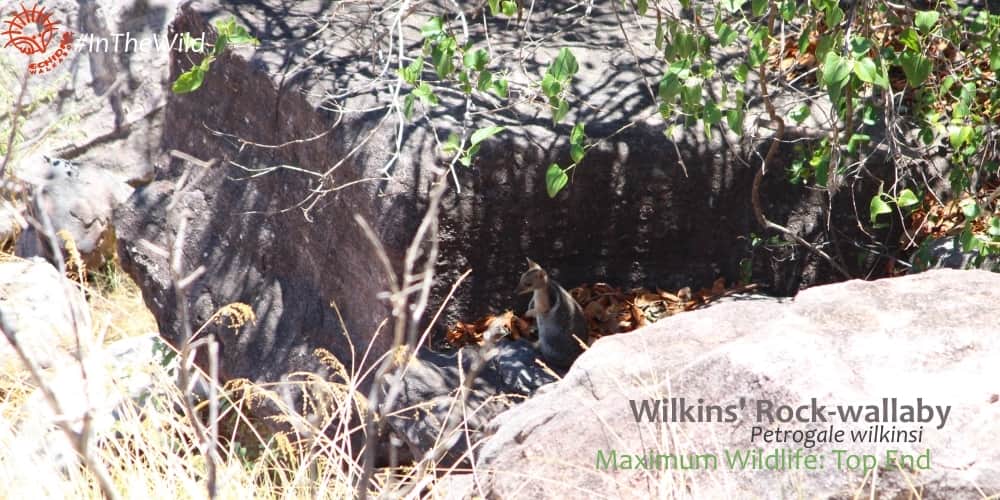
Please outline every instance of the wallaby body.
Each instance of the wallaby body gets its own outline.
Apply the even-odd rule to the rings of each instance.
[[[583,351],[582,342],[586,342],[588,337],[588,328],[582,309],[570,293],[553,280],[548,275],[540,266],[529,259],[529,269],[522,276],[517,290],[519,294],[530,293],[534,294],[525,316],[535,318],[539,337],[537,346],[546,362],[556,368],[567,369]]]

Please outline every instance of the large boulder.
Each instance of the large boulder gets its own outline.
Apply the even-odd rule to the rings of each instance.
[[[402,456],[418,459],[433,455],[442,464],[472,463],[468,443],[478,443],[487,425],[496,415],[531,396],[539,388],[556,380],[556,374],[545,370],[540,362],[540,353],[524,339],[485,346],[469,346],[450,354],[421,351],[404,366],[399,367],[383,381],[380,389],[382,396],[379,412],[387,421],[392,439],[403,443],[406,447]]]
[[[847,498],[873,495],[878,498],[973,499],[1000,494],[1000,450],[995,446],[1000,427],[1000,363],[1000,340],[995,308],[1000,301],[1000,275],[979,271],[938,270],[907,277],[870,282],[854,281],[808,289],[786,303],[736,301],[669,318],[633,333],[603,338],[580,358],[564,379],[536,397],[496,418],[480,451],[474,491],[488,498],[569,498],[581,494],[603,497],[758,498]],[[727,454],[762,448],[765,457],[776,453],[814,455],[819,466],[809,471],[801,461],[782,470],[744,470],[727,466]],[[840,405],[873,405],[875,409],[922,405],[917,422],[909,422],[904,413],[879,414],[876,419],[854,423],[834,414]],[[769,422],[759,402],[807,408],[798,418],[813,419],[812,404],[825,405],[827,422]],[[847,433],[841,442],[820,442],[813,447],[793,436],[764,442],[753,431],[819,431],[830,428]],[[668,458],[648,459],[649,453],[680,456],[687,466],[716,462],[691,460],[692,454],[717,458],[718,469],[683,470]],[[632,407],[662,402],[672,417],[637,417]],[[873,442],[852,438],[851,432],[872,429],[882,436]],[[886,459],[892,450],[915,459],[898,466]],[[733,408],[716,413],[704,409],[714,405]],[[645,469],[635,456],[641,456],[654,468]]]
[[[39,256],[53,260],[51,236],[55,236],[57,246],[64,250],[63,260],[69,260],[69,254],[65,251],[71,241],[87,269],[94,270],[115,257],[115,239],[111,219],[115,208],[129,197],[133,190],[125,178],[90,164],[81,165],[61,159],[40,156],[21,163],[20,168],[16,173],[17,177],[28,185],[27,196],[31,198],[30,209],[26,212],[34,222],[25,227],[17,240],[16,255],[25,258]],[[41,223],[44,215],[48,220],[52,234],[47,234]]]
[[[119,419],[134,416],[136,410],[152,403],[153,396],[162,396],[177,383],[165,367],[166,363],[164,355],[169,352],[155,334],[123,339],[105,346],[92,345],[92,332],[88,331],[83,335],[88,344],[83,364],[87,374],[86,380],[81,375],[81,363],[77,360],[44,372],[45,383],[58,405],[60,414],[54,410],[50,401],[40,389],[33,390],[19,409],[14,436],[0,436],[0,442],[30,457],[37,467],[50,467],[52,472],[70,470],[77,464],[78,457],[73,445],[57,422],[67,423],[76,433],[84,429],[84,419],[89,415],[89,439],[106,439],[114,437],[116,430],[114,426]]]
[[[395,17],[367,5],[263,1],[240,4],[239,19],[264,43],[254,52],[244,49],[217,59],[198,92],[168,98],[161,149],[215,163],[211,166],[164,156],[155,183],[137,192],[118,214],[119,251],[125,268],[140,285],[165,337],[176,342],[181,331],[165,258],[148,252],[143,240],[168,249],[182,217],[190,228],[183,250],[185,269],[206,268],[187,298],[197,327],[225,304],[244,301],[257,309],[258,321],[237,333],[222,327],[208,327],[222,342],[226,375],[273,381],[292,371],[323,369],[310,353],[323,346],[345,361],[383,353],[391,341],[374,333],[390,310],[375,298],[390,287],[372,246],[353,218],[358,215],[369,222],[397,270],[426,206],[429,187],[437,178],[431,167],[448,164],[437,143],[462,125],[453,117],[474,116],[468,127],[523,123],[484,143],[473,168],[458,170],[441,212],[437,278],[429,310],[439,307],[461,274],[471,268],[472,275],[445,304],[437,325],[518,306],[512,294],[526,255],[540,261],[564,285],[608,280],[620,285],[707,286],[720,275],[736,280],[742,259],[753,257],[747,236],[758,230],[750,209],[750,187],[754,172],[734,159],[748,153],[735,137],[708,139],[693,129],[671,143],[657,119],[630,121],[657,106],[641,85],[642,72],[622,41],[611,5],[594,5],[593,22],[579,24],[549,3],[535,10],[532,28],[557,37],[549,47],[524,55],[524,62],[497,69],[508,70],[515,106],[466,116],[463,101],[443,92],[436,131],[422,119],[402,124],[383,107],[392,100],[393,88],[381,84],[381,58]],[[545,195],[544,168],[553,161],[568,162],[567,124],[553,128],[545,104],[529,98],[560,44],[572,46],[582,64],[573,89],[583,102],[565,122],[586,122],[588,136],[605,139],[590,150],[567,189],[554,200]],[[791,187],[777,174],[764,182],[764,209],[774,219],[815,240],[827,238],[824,194]],[[756,260],[755,276],[781,293],[834,278],[828,267],[801,253]],[[229,4],[207,1],[182,8],[171,32],[214,33],[207,19],[229,17]],[[834,198],[833,227],[854,228],[851,195],[863,200],[874,187],[859,183]],[[519,38],[502,20],[490,18],[490,41],[499,52],[518,50]],[[419,26],[436,10],[430,6],[404,17],[407,40],[419,40]],[[174,53],[171,79],[190,67],[198,56]],[[497,103],[477,98],[471,103],[476,110],[494,109]],[[348,43],[360,27],[368,43]],[[653,57],[644,57],[641,68],[650,71]],[[472,38],[483,40],[481,28],[473,27]],[[569,25],[579,34],[562,37]]]
[[[73,359],[70,353],[75,353],[77,333],[87,336],[91,333],[90,311],[83,292],[79,285],[61,276],[53,266],[40,259],[25,260],[8,258],[0,263],[0,322],[6,333],[16,337],[26,353],[42,368],[62,365]],[[10,373],[24,369],[23,363],[6,337],[0,339],[0,373]]]

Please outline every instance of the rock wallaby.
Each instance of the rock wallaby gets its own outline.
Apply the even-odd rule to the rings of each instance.
[[[588,327],[581,308],[570,293],[549,277],[545,270],[536,263],[528,259],[529,268],[521,277],[516,293],[521,294],[534,293],[525,317],[535,317],[539,339],[536,347],[540,350],[544,360],[555,368],[567,369],[583,351],[582,342],[586,342],[588,337]]]

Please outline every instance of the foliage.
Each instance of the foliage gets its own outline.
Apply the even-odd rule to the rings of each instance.
[[[805,143],[797,144],[788,177],[792,184],[827,189],[832,197],[844,180],[873,174],[865,169],[872,158],[887,158],[898,166],[894,179],[872,179],[884,187],[869,202],[869,217],[858,222],[874,229],[905,226],[908,217],[925,207],[927,188],[908,175],[934,156],[945,156],[951,164],[948,181],[952,194],[972,196],[985,187],[980,182],[996,174],[1000,91],[994,83],[1000,64],[1000,16],[944,0],[923,11],[884,0],[848,3],[831,0],[717,0],[710,2],[682,1],[678,12],[656,2],[634,1],[613,4],[627,48],[640,60],[637,50],[654,55],[657,71],[649,81],[666,137],[672,138],[677,130],[700,131],[708,139],[744,136],[751,143],[785,138],[760,132],[761,121],[773,124],[776,117],[805,131]],[[443,93],[460,92],[468,104],[473,100],[513,105],[511,86],[499,54],[488,38],[472,33],[470,12],[444,10],[419,24],[420,44],[397,54],[398,99],[392,104],[403,120],[425,119],[447,132],[439,147],[458,164],[471,168],[485,140],[519,125],[508,123],[472,128],[466,116],[458,128],[432,122],[431,109],[441,105]],[[563,130],[570,161],[550,163],[539,175],[550,198],[569,187],[572,171],[584,161],[587,150],[606,138],[588,138],[574,82],[581,67],[571,44],[552,36],[532,42],[549,60],[529,86],[516,85],[520,98],[544,104],[556,129]],[[231,43],[256,41],[232,21],[217,25],[220,35],[213,52],[175,81],[174,92],[191,92],[201,85],[213,60]],[[515,1],[491,0],[482,6],[483,34],[499,25],[514,30],[531,23],[532,11]],[[778,87],[793,87],[796,99],[770,99]],[[561,39],[573,39],[572,27]],[[744,160],[751,165],[753,147]],[[996,206],[980,207],[993,214]]]
[[[702,130],[705,136],[758,133],[747,128],[769,118],[760,101],[759,81],[771,88],[792,85],[801,97],[792,102],[777,102],[779,116],[810,131],[809,141],[792,162],[791,183],[824,188],[834,195],[843,179],[865,174],[866,162],[880,155],[896,163],[902,176],[880,180],[884,187],[870,201],[868,224],[874,229],[900,225],[923,206],[927,188],[905,174],[937,154],[946,156],[953,166],[948,180],[952,192],[972,196],[983,187],[976,182],[997,173],[997,132],[994,124],[1000,116],[1000,90],[994,84],[1000,61],[1000,16],[958,5],[952,0],[943,1],[924,11],[885,1],[843,3],[836,0],[720,0],[713,2],[681,1],[685,12],[675,13],[654,2],[623,2],[620,7],[634,10],[634,24],[618,19],[631,45],[654,48],[662,68],[654,89],[666,136],[681,128]],[[423,26],[424,51],[399,73],[413,88],[405,98],[404,113],[410,118],[416,101],[429,108],[440,103],[435,94],[451,83],[467,94],[492,91],[497,98],[507,99],[507,92],[498,92],[496,76],[488,70],[495,56],[488,44],[459,43],[450,29],[465,18],[445,14],[433,18]],[[571,47],[543,41],[542,45],[554,55],[537,82],[538,96],[545,100],[556,128],[580,105],[572,87],[579,65]],[[571,165],[550,164],[543,172],[547,194],[553,198],[570,184],[570,170],[579,165],[589,147],[582,123],[575,123],[568,137]],[[489,14],[499,17],[521,15],[514,2],[490,1]],[[464,165],[470,165],[475,152],[460,148],[461,138],[455,134],[444,147],[460,157]],[[435,80],[423,79],[425,63],[433,67]],[[720,51],[736,56],[720,65]],[[995,206],[981,208],[995,213]]]
[[[251,36],[243,26],[238,25],[235,18],[231,18],[225,21],[217,21],[215,25],[217,37],[212,51],[205,55],[200,62],[179,76],[172,86],[172,91],[177,94],[192,93],[201,87],[212,63],[226,51],[227,47],[241,45],[259,45],[259,40]],[[199,41],[195,40],[188,34],[184,34],[184,43],[186,48],[199,52],[203,52],[204,48]]]

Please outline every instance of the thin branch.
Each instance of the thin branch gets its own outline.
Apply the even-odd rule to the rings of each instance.
[[[27,94],[28,84],[30,77],[30,73],[27,68],[22,78],[21,87],[11,117],[12,122],[10,133],[8,137],[6,152],[3,161],[2,165],[0,165],[0,180],[4,179],[7,173],[7,169],[14,153],[14,144],[18,131],[20,118],[23,111],[23,103],[24,99]],[[29,55],[28,65],[31,66],[31,60]]]
[[[776,230],[792,239],[826,261],[846,279],[852,279],[851,274],[841,265],[820,248],[804,239],[793,231],[767,219],[763,212],[760,197],[760,186],[769,166],[773,161],[785,132],[785,123],[782,117],[778,114],[770,97],[767,82],[767,60],[761,62],[758,69],[760,90],[764,104],[772,123],[776,125],[777,130],[772,138],[765,157],[753,180],[751,194],[751,202],[754,215],[760,225],[766,230]],[[770,35],[773,31],[774,23],[777,12],[777,7],[773,0],[770,3],[770,13],[768,19],[768,35],[765,39],[765,50],[767,50],[771,39]]]

